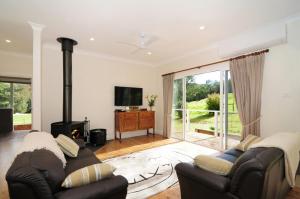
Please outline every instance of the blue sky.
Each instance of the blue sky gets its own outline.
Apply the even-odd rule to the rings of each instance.
[[[207,80],[216,81],[220,81],[220,72],[218,71],[214,72],[207,73],[196,75],[194,77],[196,83],[199,84],[205,84]]]

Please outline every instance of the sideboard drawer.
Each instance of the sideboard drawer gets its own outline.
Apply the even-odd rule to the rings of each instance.
[[[146,129],[153,128],[154,126],[155,121],[154,112],[152,111],[141,111],[139,114],[139,129]]]
[[[120,131],[134,131],[138,129],[138,113],[136,112],[125,112],[120,114]]]
[[[117,139],[117,132],[119,132],[120,139],[121,141],[121,134],[125,132],[127,132],[139,130],[147,130],[147,136],[150,132],[149,133],[149,129],[153,129],[152,133],[154,136],[155,132],[155,112],[153,111],[138,111],[124,112],[120,112],[116,111],[115,114],[115,139]]]

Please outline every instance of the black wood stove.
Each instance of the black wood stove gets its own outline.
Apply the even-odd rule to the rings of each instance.
[[[56,137],[60,134],[64,134],[70,137],[75,138],[82,138],[84,134],[84,122],[82,121],[72,121],[72,61],[73,45],[77,45],[77,41],[67,38],[58,38],[57,41],[61,43],[62,47],[63,57],[63,121],[57,122],[51,124],[51,132],[54,137]]]

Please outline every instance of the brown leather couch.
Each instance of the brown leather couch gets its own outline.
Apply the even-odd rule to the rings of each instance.
[[[192,164],[184,163],[180,163],[175,167],[179,181],[182,199],[284,199],[290,188],[285,177],[284,153],[280,149],[274,148],[254,148],[244,152],[234,149],[229,150],[220,155],[220,158],[225,159],[234,163],[232,170],[228,176],[221,176],[197,167]]]
[[[126,199],[128,183],[124,177],[120,176],[116,176],[83,186],[69,189],[62,188],[61,185],[66,176],[76,170],[92,164],[95,164],[100,162],[96,157],[92,151],[82,146],[81,147],[77,158],[67,158],[67,165],[64,169],[61,161],[51,152],[44,149],[36,150],[33,152],[25,152],[17,156],[6,175],[6,179],[8,184],[9,194],[11,199],[70,199]]]

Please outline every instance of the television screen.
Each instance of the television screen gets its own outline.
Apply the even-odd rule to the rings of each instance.
[[[143,89],[141,88],[127,87],[123,87],[115,86],[115,106],[141,106],[143,103]]]

